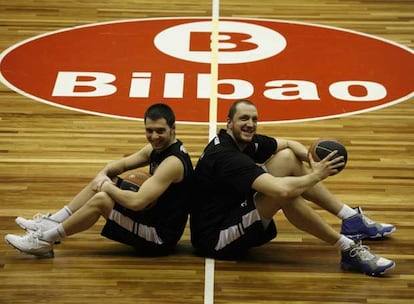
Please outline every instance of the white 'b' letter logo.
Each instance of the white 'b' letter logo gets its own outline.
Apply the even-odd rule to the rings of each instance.
[[[220,21],[219,25],[218,50],[219,48],[218,64],[233,64],[251,62],[260,60],[274,56],[284,50],[287,44],[285,39],[282,35],[275,31],[262,26],[242,22],[224,21]],[[211,63],[211,47],[210,49],[212,24],[209,20],[205,22],[196,22],[179,25],[169,28],[159,33],[154,40],[155,46],[162,52],[173,57],[189,61],[203,63]]]

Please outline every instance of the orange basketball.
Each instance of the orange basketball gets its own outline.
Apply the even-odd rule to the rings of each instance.
[[[137,192],[141,186],[151,175],[148,173],[138,171],[135,172],[128,175],[124,178],[123,179],[119,187],[124,190],[128,190],[132,191]],[[156,202],[152,202],[143,210],[148,209],[155,205]]]
[[[130,174],[125,177],[124,180],[128,181],[132,183],[133,183],[139,187],[151,176],[149,173],[141,172],[142,171],[137,171],[135,172]]]

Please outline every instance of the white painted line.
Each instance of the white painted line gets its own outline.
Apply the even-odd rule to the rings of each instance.
[[[209,141],[217,134],[217,106],[218,84],[218,56],[219,14],[219,0],[212,0],[212,21],[211,44],[211,63],[210,67],[211,71],[210,95],[209,110]],[[214,280],[215,260],[210,258],[205,258],[205,275],[204,298],[204,304],[214,304]]]
[[[213,304],[214,302],[214,278],[215,260],[210,258],[206,258],[205,261],[205,277],[204,298],[204,304]]]
[[[211,58],[210,73],[211,77],[210,86],[209,120],[209,137],[210,141],[216,134],[217,120],[217,106],[218,84],[218,53],[219,17],[219,0],[213,0],[212,5],[212,21],[211,44]]]

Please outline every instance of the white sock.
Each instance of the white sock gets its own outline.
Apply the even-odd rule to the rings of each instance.
[[[66,206],[63,207],[63,208],[50,216],[51,219],[55,221],[60,223],[62,222],[72,215],[72,211]]]
[[[350,248],[352,246],[350,245],[355,245],[355,242],[352,240],[348,238],[343,235],[341,235],[340,239],[335,243],[335,247],[341,250],[342,251],[344,251]]]
[[[348,218],[358,213],[356,211],[347,205],[344,204],[344,205],[337,215],[339,218],[343,220]]]
[[[55,227],[49,230],[42,232],[42,240],[52,243],[57,240],[60,239],[64,238],[66,235],[66,234],[63,228],[62,223],[60,223]]]

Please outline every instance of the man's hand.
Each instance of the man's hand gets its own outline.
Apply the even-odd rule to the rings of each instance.
[[[308,153],[309,162],[313,172],[322,180],[326,178],[331,175],[338,173],[338,172],[337,168],[342,167],[345,165],[344,158],[343,156],[335,157],[338,151],[335,150],[325,157],[325,158],[318,162],[315,161],[310,153]]]
[[[100,192],[103,184],[104,184],[105,181],[111,182],[112,184],[112,181],[108,176],[103,173],[98,173],[98,174],[94,179],[92,182],[92,187],[93,191],[98,192]]]

